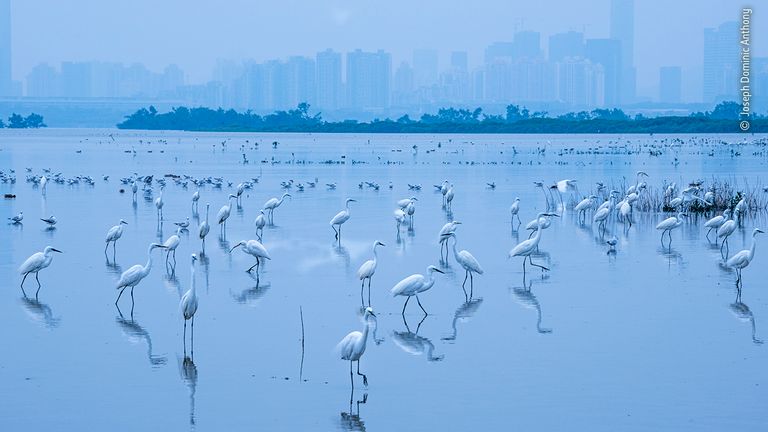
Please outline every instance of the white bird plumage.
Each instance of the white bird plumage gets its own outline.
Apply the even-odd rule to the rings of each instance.
[[[341,225],[345,223],[350,217],[350,210],[349,206],[350,202],[356,202],[356,200],[351,198],[347,198],[345,202],[345,209],[336,214],[330,221],[330,225],[331,225],[335,233],[335,238],[340,240],[341,230]],[[339,226],[337,231],[336,226]]]
[[[361,290],[361,301],[364,305],[363,296],[363,292],[366,278],[368,281],[368,306],[370,306],[371,302],[370,298],[371,282],[372,277],[375,273],[377,266],[377,246],[385,246],[385,244],[377,240],[373,245],[373,259],[365,261],[360,267],[357,272],[358,278],[362,281]]]
[[[115,302],[116,306],[126,288],[131,287],[131,297],[133,303],[133,291],[136,285],[137,285],[150,273],[152,266],[152,251],[156,248],[164,248],[163,245],[156,243],[151,243],[148,248],[147,252],[148,256],[147,262],[144,266],[138,264],[131,267],[123,273],[117,283],[116,287],[120,292]]]
[[[36,293],[36,298],[41,286],[39,279],[39,271],[40,271],[46,268],[51,264],[53,257],[53,252],[61,253],[61,251],[51,246],[46,246],[42,252],[33,253],[18,269],[20,275],[24,275],[21,284],[22,292],[24,282],[29,274],[33,273],[35,274],[35,278],[38,284],[38,289]]]
[[[354,388],[353,371],[353,362],[358,361],[357,374],[363,376],[364,385],[368,386],[367,375],[360,373],[360,360],[366,349],[368,335],[370,326],[369,321],[369,317],[375,317],[372,307],[367,307],[363,317],[364,323],[364,327],[363,331],[353,331],[346,335],[336,346],[342,360],[346,360],[350,361],[350,378]]]
[[[116,250],[116,243],[118,239],[120,239],[123,233],[123,225],[127,225],[127,221],[120,219],[119,223],[108,230],[105,240],[106,244],[105,249],[105,255],[107,252],[110,242],[113,243],[113,254]]]
[[[261,260],[262,259],[266,259],[271,260],[271,257],[266,249],[259,241],[255,240],[242,240],[230,249],[230,253],[238,247],[243,247],[243,252],[256,258],[256,263],[245,271],[251,272],[255,266],[257,269],[257,276]]]
[[[434,285],[435,281],[434,272],[445,273],[434,265],[429,265],[426,270],[428,278],[421,274],[414,274],[405,278],[396,284],[391,290],[391,294],[394,296],[405,296],[407,298],[403,307],[402,314],[404,315],[407,305],[411,297],[415,296],[420,307],[426,316],[427,313],[421,304],[419,299],[418,294],[427,291]]]

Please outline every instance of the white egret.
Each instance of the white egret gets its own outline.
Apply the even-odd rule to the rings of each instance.
[[[590,195],[582,200],[574,207],[574,211],[576,211],[580,222],[586,219],[586,211],[593,206],[594,202],[598,197],[594,195]]]
[[[402,312],[403,316],[406,309],[407,304],[412,296],[415,296],[420,307],[426,316],[428,314],[421,304],[419,299],[418,294],[427,291],[434,285],[435,281],[434,272],[445,273],[435,266],[431,265],[427,267],[428,278],[421,274],[414,274],[405,278],[396,284],[391,290],[393,296],[407,296]]]
[[[105,255],[106,255],[110,242],[113,243],[113,255],[116,251],[116,243],[118,239],[120,239],[123,233],[123,225],[127,225],[126,221],[120,218],[118,225],[114,226],[108,230],[105,240],[106,244],[105,249]]]
[[[194,337],[194,317],[198,307],[198,298],[196,293],[195,272],[195,263],[197,259],[197,255],[193,254],[191,256],[191,287],[182,297],[179,304],[180,310],[184,319],[184,343],[186,343],[186,325],[188,320],[191,320],[192,341]]]
[[[441,229],[438,234],[438,238],[441,248],[440,252],[440,256],[441,262],[443,259],[443,249],[445,249],[445,262],[448,263],[448,246],[447,242],[449,238],[447,234],[454,232],[457,227],[461,222],[457,221],[453,221],[445,224]]]
[[[411,200],[411,201],[408,205],[405,210],[406,214],[408,215],[410,219],[411,229],[413,228],[413,220],[416,208],[415,205],[415,200]]]
[[[750,249],[746,249],[739,252],[727,260],[726,265],[729,267],[736,269],[737,275],[737,284],[740,292],[742,268],[743,269],[748,266],[754,257],[756,245],[756,235],[765,232],[755,227],[752,234],[752,243]]]
[[[511,221],[512,224],[514,220],[516,216],[520,225],[521,223],[519,215],[520,203],[520,198],[516,197],[513,203],[510,207]]]
[[[407,198],[399,200],[397,203],[397,205],[400,209],[405,210],[412,201],[418,201],[418,197],[410,197],[412,198]]]
[[[248,254],[256,258],[256,263],[247,270],[247,272],[251,272],[255,266],[257,269],[257,275],[260,265],[261,259],[271,259],[270,255],[266,249],[259,241],[255,240],[242,240],[230,249],[230,253],[238,247],[242,246],[244,253]]]
[[[237,202],[240,203],[241,203],[241,197],[245,189],[245,183],[239,183],[236,188],[236,194]]]
[[[148,257],[147,263],[143,266],[138,264],[131,267],[123,273],[117,283],[116,289],[121,290],[115,302],[117,306],[119,300],[126,288],[131,287],[131,298],[133,304],[133,293],[135,286],[139,284],[150,272],[152,267],[152,251],[156,248],[164,248],[163,245],[156,243],[151,243],[149,246],[147,251]]]
[[[166,250],[166,265],[168,265],[169,256],[173,253],[173,260],[174,268],[176,263],[175,254],[176,249],[179,245],[181,240],[180,236],[182,228],[178,226],[176,233],[170,236],[163,244],[163,246]]]
[[[41,218],[40,220],[44,222],[50,227],[56,226],[57,220],[54,215],[52,215],[48,218]]]
[[[192,203],[193,212],[197,210],[199,198],[200,198],[199,188],[193,194],[191,199]]]
[[[662,231],[661,240],[662,246],[664,246],[663,239],[666,232],[669,236],[669,245],[671,248],[671,240],[672,242],[671,233],[672,230],[681,226],[683,222],[682,217],[688,215],[681,212],[677,216],[673,216],[666,219],[659,223],[655,228]]]
[[[454,188],[453,184],[451,184],[449,189],[448,190],[445,194],[446,208],[451,209],[452,207],[452,201],[454,198],[454,192],[453,188]]]
[[[353,362],[357,361],[357,374],[362,376],[364,385],[367,386],[368,384],[366,375],[360,372],[360,359],[365,352],[370,325],[368,319],[370,317],[375,317],[372,307],[367,307],[363,318],[365,322],[365,326],[362,332],[358,331],[351,332],[340,341],[337,345],[337,349],[341,355],[341,359],[350,361],[350,379],[354,388],[353,369]]]
[[[233,194],[229,194],[228,203],[222,206],[218,213],[216,218],[217,222],[220,226],[223,236],[226,232],[226,222],[230,215],[231,209],[231,198],[237,198],[237,196]]]
[[[202,252],[205,253],[205,238],[208,234],[210,230],[209,220],[208,215],[209,217],[209,211],[210,205],[208,202],[206,205],[206,217],[204,221],[199,225],[198,231],[198,235],[202,242]]]
[[[406,215],[404,211],[403,210],[398,208],[394,210],[394,214],[393,214],[396,221],[398,236],[400,232],[400,226],[404,223]]]
[[[440,191],[443,197],[443,205],[444,207],[446,203],[445,201],[445,197],[448,191],[449,187],[449,183],[447,179],[442,183],[440,190]]]
[[[164,204],[163,198],[163,194],[164,186],[161,186],[160,191],[160,195],[155,199],[154,203],[156,208],[157,208],[158,218],[158,222],[161,222],[163,218],[163,214],[162,211]]]
[[[42,176],[40,180],[40,185],[42,194],[45,195],[47,191],[47,184],[48,180],[47,180],[46,176]]]
[[[453,237],[454,240],[453,245],[453,251],[455,260],[465,271],[465,278],[462,285],[462,289],[464,290],[466,296],[465,286],[468,276],[470,280],[470,293],[469,298],[472,298],[473,292],[473,272],[481,275],[483,274],[483,270],[478,262],[471,253],[466,250],[457,251],[457,237],[455,232],[450,232],[445,235],[447,238]]]
[[[291,197],[291,195],[285,192],[280,199],[274,197],[265,202],[263,209],[269,211],[269,220],[273,222],[273,214],[275,209],[281,205],[286,197]]]
[[[35,273],[35,278],[38,284],[38,289],[36,293],[36,298],[41,286],[39,279],[39,272],[51,264],[53,257],[52,252],[62,253],[61,251],[48,245],[42,252],[37,252],[32,255],[19,267],[18,271],[23,277],[21,284],[22,292],[23,290],[23,285],[27,276],[31,273]]]
[[[351,198],[347,198],[345,204],[345,209],[341,211],[337,214],[331,219],[330,223],[335,233],[335,238],[340,240],[341,230],[341,225],[345,223],[350,217],[350,213],[349,202],[356,202],[356,200]],[[336,226],[339,226],[337,231]]]
[[[263,234],[263,230],[266,225],[266,218],[264,210],[260,210],[260,213],[256,218],[254,222],[256,229],[257,236],[258,236],[260,241],[262,241]]]
[[[623,222],[629,222],[629,228],[632,224],[632,206],[626,199],[620,203],[619,210],[619,214]]]
[[[705,228],[709,228],[706,234],[706,237],[709,241],[709,235],[713,230],[717,231],[729,218],[730,213],[731,209],[726,209],[722,215],[715,216],[707,221],[704,225]]]
[[[20,212],[15,216],[8,218],[8,220],[10,220],[12,224],[19,224],[23,221],[24,215],[23,217],[23,212],[24,211]]]
[[[138,189],[138,186],[135,180],[132,183],[131,190],[132,188],[132,197],[135,202],[136,200],[137,193]]]
[[[364,305],[363,292],[365,284],[365,280],[368,279],[368,305],[370,306],[371,302],[370,297],[371,288],[370,288],[372,277],[375,273],[377,266],[377,246],[385,246],[385,244],[377,240],[373,245],[373,259],[367,261],[362,264],[358,270],[357,274],[359,278],[362,282],[361,289],[361,301]]]
[[[548,221],[547,217],[552,216],[559,217],[559,215],[552,213],[539,213],[536,220],[537,222],[537,227],[535,235],[533,237],[521,242],[512,249],[508,254],[509,258],[520,256],[524,256],[523,265],[524,275],[525,273],[525,263],[527,258],[531,265],[539,267],[543,270],[550,270],[544,266],[533,263],[531,255],[538,247],[541,237],[541,233],[544,228],[544,224]]]
[[[598,224],[598,228],[600,229],[604,228],[606,220],[610,214],[610,208],[606,207],[602,207],[597,210],[593,216],[593,224]]]
[[[739,216],[734,212],[730,214],[732,217],[726,221],[718,228],[717,233],[717,237],[723,239],[721,246],[721,253],[724,257],[728,255],[728,248],[726,247],[725,255],[722,253],[724,246],[728,245],[728,237],[734,233],[737,227],[737,223],[734,218]]]
[[[568,179],[557,181],[556,186],[557,191],[558,189],[561,206],[566,207],[563,200],[562,195],[568,192],[576,190],[576,180]]]

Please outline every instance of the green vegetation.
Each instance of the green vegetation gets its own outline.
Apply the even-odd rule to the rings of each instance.
[[[8,119],[8,123],[6,125],[0,118],[0,128],[22,129],[27,128],[37,128],[46,127],[42,116],[34,113],[32,113],[26,117],[24,117],[14,112]]]
[[[490,115],[483,113],[481,108],[471,109],[442,108],[435,114],[424,114],[417,121],[405,115],[395,120],[388,119],[363,122],[348,120],[337,122],[325,122],[319,113],[310,115],[308,103],[300,103],[296,109],[261,116],[250,111],[242,112],[220,109],[177,107],[166,113],[158,113],[155,107],[143,108],[128,116],[117,127],[123,129],[208,131],[295,132],[326,132],[330,133],[351,132],[386,133],[717,133],[740,132],[739,121],[740,104],[734,102],[722,102],[711,111],[694,113],[688,116],[645,117],[639,114],[632,118],[619,109],[599,109],[569,113],[555,117],[549,117],[547,112],[530,112],[527,108],[509,104],[504,115]],[[751,116],[749,132],[768,132],[768,119],[764,116]]]

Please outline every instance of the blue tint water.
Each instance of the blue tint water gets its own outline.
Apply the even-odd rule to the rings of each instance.
[[[767,336],[766,238],[759,239],[755,260],[744,272],[742,303],[736,303],[735,274],[724,266],[717,247],[709,246],[699,216],[673,232],[671,249],[661,247],[655,225],[669,215],[640,213],[629,231],[620,224],[608,226],[619,239],[616,254],[609,254],[598,233],[567,210],[543,233],[540,250],[533,260],[551,267],[547,274],[528,266],[524,283],[521,258],[507,259],[507,252],[528,234],[511,230],[508,208],[518,196],[524,225],[544,208],[543,196],[531,181],[575,178],[586,194],[596,181],[633,183],[636,170],[646,170],[650,186],[716,177],[756,185],[765,178],[767,157],[763,144],[742,144],[743,136],[605,136],[225,134],[54,129],[0,133],[0,171],[16,170],[17,184],[0,183],[0,192],[18,196],[1,202],[2,220],[24,210],[24,225],[0,224],[0,313],[3,337],[0,363],[0,429],[221,430],[496,430],[509,428],[543,430],[761,430],[768,422],[768,347],[755,342]],[[194,361],[185,360],[178,300],[190,286],[190,254],[201,251],[190,201],[195,185],[184,189],[170,181],[163,196],[165,221],[158,230],[155,206],[140,193],[133,207],[129,188],[118,180],[134,174],[220,176],[234,185],[201,189],[200,214],[210,202],[212,219],[239,182],[260,178],[232,211],[225,240],[214,221],[196,276],[200,305],[195,320]],[[474,298],[468,303],[461,287],[465,275],[452,257],[434,287],[420,298],[430,315],[425,318],[414,300],[401,318],[402,299],[389,296],[389,289],[402,278],[439,263],[438,230],[452,218],[464,222],[457,231],[459,248],[470,250],[486,272],[474,278]],[[333,348],[348,332],[362,329],[359,281],[355,274],[377,239],[384,242],[371,291],[377,323],[360,366],[371,384],[366,389],[357,375],[352,395],[348,363],[339,359]],[[264,243],[272,256],[256,279],[244,271],[254,261],[233,247],[241,239],[256,238],[253,222],[265,200],[282,195],[281,181],[307,182],[316,178],[320,185],[293,194],[275,213],[275,225],[265,228]],[[133,316],[128,292],[114,307],[118,274],[145,260],[148,243],[167,239],[186,216],[192,217],[191,233],[183,233],[173,277],[164,268],[164,253],[155,251],[153,272],[136,288]],[[34,279],[27,279],[25,299],[16,270],[28,256],[50,244],[64,251],[39,275],[43,286],[36,301]],[[27,166],[38,176],[45,167],[66,177],[92,175],[96,185],[48,183],[46,195],[25,180]],[[413,228],[403,227],[398,238],[392,213],[397,200],[418,196]],[[764,213],[755,213],[730,239],[731,253],[748,246],[753,226],[767,227]],[[129,222],[117,246],[116,265],[104,259],[104,235],[122,218]],[[328,224],[349,196],[356,199],[338,245]],[[446,179],[456,185],[452,215],[441,209],[442,196],[431,187]],[[55,230],[47,230],[39,218],[54,214],[59,221]],[[379,191],[357,185],[365,180],[379,183]],[[300,307],[305,324],[303,358]],[[408,183],[422,185],[421,191],[408,190]]]

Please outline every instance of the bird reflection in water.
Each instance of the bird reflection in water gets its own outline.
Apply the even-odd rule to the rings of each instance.
[[[378,327],[378,319],[376,315],[372,315],[368,317],[368,322],[370,326],[373,340],[376,345],[379,345],[385,341],[385,338],[379,338],[377,333]],[[358,317],[361,321],[365,321],[366,307],[362,306],[358,308],[357,313]]]
[[[456,340],[457,336],[457,321],[466,322],[474,315],[483,301],[482,297],[476,299],[466,301],[457,308],[452,323],[452,332],[451,336],[443,337],[442,340],[451,341]]]
[[[185,351],[183,360],[178,360],[179,372],[183,381],[187,386],[189,390],[189,402],[190,406],[189,411],[189,423],[193,431],[196,424],[195,409],[195,399],[196,387],[198,379],[198,371],[193,359],[193,356],[187,356]]]
[[[47,304],[41,302],[36,298],[32,299],[24,295],[20,300],[30,318],[34,321],[42,324],[45,328],[52,329],[58,327],[60,323],[60,318],[54,317],[52,310]]]
[[[163,278],[164,284],[167,290],[171,292],[176,293],[180,299],[183,293],[181,286],[178,278],[174,272],[172,273],[164,273]]]
[[[205,276],[206,288],[206,293],[209,293],[210,283],[209,285],[210,265],[210,261],[209,257],[202,252],[198,254],[198,259],[203,269],[203,272]]]
[[[360,416],[360,405],[368,403],[367,402],[368,393],[364,393],[362,399],[355,402],[356,410],[353,411],[354,389],[353,387],[350,394],[349,407],[349,412],[341,412],[340,417],[340,429],[346,431],[359,431],[361,432],[366,430],[365,423]]]
[[[544,334],[553,332],[551,328],[544,328],[541,326],[542,316],[541,306],[537,298],[531,290],[532,280],[527,287],[517,287],[513,288],[512,292],[517,302],[525,308],[537,310],[537,321],[536,326],[538,333]]]
[[[753,314],[749,307],[745,303],[741,302],[740,293],[739,293],[735,302],[729,305],[731,311],[740,321],[745,322],[749,322],[751,325],[752,335],[752,339],[753,343],[758,344],[763,344],[762,340],[756,337],[756,328],[755,319]]]
[[[351,264],[350,255],[348,249],[339,242],[337,244],[335,241],[332,245],[332,253],[343,262],[346,269],[348,270]]]
[[[397,346],[401,348],[402,350],[415,356],[419,356],[426,353],[427,360],[431,362],[443,360],[444,355],[434,356],[435,345],[428,338],[418,335],[420,327],[425,320],[427,316],[424,316],[417,326],[416,333],[412,332],[409,327],[407,322],[403,316],[403,318],[406,328],[405,332],[392,331],[393,340]]]
[[[218,239],[219,241],[219,245],[220,249],[228,254],[231,248],[230,249],[230,244],[226,238],[226,234],[225,232],[221,234],[220,235]]]
[[[112,261],[107,257],[105,265],[107,269],[108,272],[115,275],[119,277],[122,274],[123,270],[121,266],[113,259]]]
[[[131,343],[136,344],[143,342],[147,343],[147,356],[150,363],[153,367],[158,367],[166,364],[167,360],[165,356],[155,355],[153,352],[153,347],[151,338],[148,332],[134,320],[132,313],[130,319],[126,319],[118,307],[119,314],[115,320]]]
[[[237,293],[232,292],[230,287],[230,294],[237,303],[244,304],[253,304],[261,299],[271,287],[271,283],[267,282],[261,282],[259,279],[258,273],[247,273],[256,283],[256,285],[250,288],[248,288]]]

